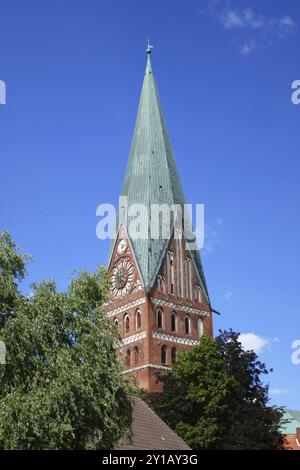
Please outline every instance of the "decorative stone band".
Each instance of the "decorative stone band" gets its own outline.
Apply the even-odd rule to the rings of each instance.
[[[199,342],[197,340],[193,340],[189,338],[183,337],[178,337],[167,334],[166,334],[155,332],[152,333],[152,338],[175,343],[187,345],[195,345]]]
[[[163,370],[171,370],[171,368],[166,366],[160,365],[150,364],[146,364],[144,365],[139,366],[129,369],[128,369],[123,372],[124,374],[140,370],[147,368],[151,368]]]
[[[145,338],[147,336],[147,332],[145,331],[138,333],[130,336],[123,339],[122,340],[120,346],[124,346],[140,340]]]
[[[178,311],[182,311],[186,313],[194,313],[199,315],[202,317],[206,317],[210,316],[210,312],[205,311],[192,307],[185,306],[181,304],[177,304],[172,302],[161,300],[155,298],[151,298],[151,303],[157,306],[166,307],[168,307]]]
[[[113,310],[109,311],[106,313],[107,317],[111,317],[123,312],[125,312],[129,309],[136,307],[145,303],[145,298],[141,298],[125,305],[123,305]]]

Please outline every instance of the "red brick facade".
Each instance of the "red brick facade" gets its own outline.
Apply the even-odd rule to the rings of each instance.
[[[295,434],[286,434],[285,437],[285,448],[288,450],[300,450],[300,428],[297,428]]]
[[[211,311],[203,290],[199,283],[191,258],[185,247],[184,240],[171,240],[151,292],[146,294],[142,284],[142,280],[129,243],[125,235],[125,231],[121,228],[112,256],[109,268],[109,275],[114,279],[116,268],[123,259],[124,265],[133,266],[130,272],[130,279],[119,291],[123,290],[121,295],[117,289],[112,286],[111,299],[105,306],[105,310],[109,318],[118,324],[122,339],[122,345],[120,349],[120,355],[124,364],[125,373],[130,373],[134,375],[141,387],[151,392],[160,390],[162,384],[157,381],[156,374],[167,370],[180,352],[190,348],[194,345],[202,334],[213,336]],[[122,254],[117,250],[122,239],[127,241],[126,249],[122,245]],[[183,268],[186,262],[187,269]]]

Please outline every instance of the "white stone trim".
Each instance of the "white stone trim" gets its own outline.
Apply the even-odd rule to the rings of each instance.
[[[148,364],[139,366],[129,369],[128,369],[123,372],[124,374],[140,370],[147,368],[151,368],[163,370],[171,370],[171,368],[166,366],[160,365],[151,364]]]
[[[175,343],[187,345],[194,345],[198,344],[198,340],[193,340],[190,338],[184,337],[180,337],[174,336],[167,334],[155,332],[152,332],[152,338]]]
[[[140,340],[146,338],[147,334],[147,332],[145,331],[138,333],[127,337],[122,339],[121,344],[121,346],[124,346]]]
[[[193,307],[189,307],[181,304],[177,304],[172,302],[167,301],[154,298],[151,298],[150,301],[155,305],[161,307],[168,307],[178,311],[182,311],[186,313],[194,313],[199,315],[202,317],[206,317],[210,316],[210,312],[204,311]]]
[[[106,314],[108,318],[118,314],[121,313],[125,312],[130,309],[141,305],[145,303],[145,298],[141,298],[124,305],[123,305],[113,310],[107,312]]]

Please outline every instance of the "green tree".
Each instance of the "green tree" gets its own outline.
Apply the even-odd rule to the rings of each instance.
[[[164,384],[164,389],[163,393],[153,395],[151,399],[153,405],[157,412],[193,449],[282,449],[284,444],[280,429],[282,422],[283,412],[281,408],[269,406],[268,385],[264,385],[261,377],[270,372],[253,351],[244,351],[239,340],[239,334],[231,331],[222,331],[215,341],[207,337],[202,337],[199,343],[192,350],[181,353],[177,362],[173,364],[170,372],[160,377]]]
[[[7,231],[2,231],[0,234],[0,327],[4,325],[7,320],[13,313],[20,293],[18,289],[18,281],[21,281],[25,277],[26,271],[25,267],[27,262],[30,258],[30,256],[22,253],[18,246],[14,243]]]
[[[0,237],[1,308],[0,313],[5,320],[0,329],[0,339],[5,342],[7,349],[7,364],[1,366],[0,385],[0,449],[110,449],[129,427],[131,418],[131,405],[129,393],[116,353],[119,338],[115,327],[107,319],[99,307],[106,298],[109,283],[105,272],[100,267],[93,275],[83,271],[72,278],[67,292],[59,292],[53,280],[34,285],[30,296],[21,295],[17,287],[17,280],[25,275],[25,257],[12,242],[8,234],[4,233]],[[3,286],[10,286],[11,295],[6,295],[7,287]]]

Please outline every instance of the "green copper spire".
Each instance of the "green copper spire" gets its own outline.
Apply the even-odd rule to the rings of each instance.
[[[143,203],[148,209],[150,215],[150,204],[176,204],[185,205],[185,200],[169,139],[163,115],[158,92],[151,64],[150,56],[152,48],[148,40],[147,53],[147,61],[136,121],[127,167],[122,190],[122,196],[127,196],[128,206],[137,203]],[[133,251],[142,276],[145,288],[148,292],[152,287],[166,251],[169,240],[160,239],[151,239],[149,223],[148,232],[143,234],[145,239],[130,240]],[[201,282],[208,298],[207,288],[198,251],[190,251]],[[147,230],[147,223],[142,224],[142,230]]]

